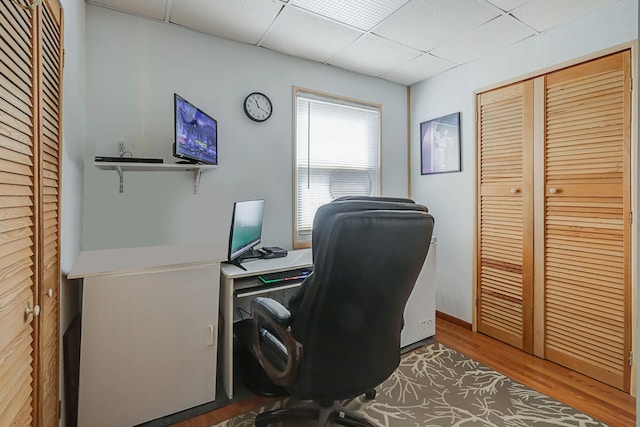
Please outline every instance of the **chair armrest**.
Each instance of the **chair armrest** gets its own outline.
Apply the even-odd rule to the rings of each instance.
[[[289,325],[290,319],[290,313],[286,308],[276,301],[268,298],[259,298],[253,300],[251,305],[253,316],[253,331],[252,346],[257,359],[267,374],[275,384],[286,387],[292,385],[295,381],[303,352],[303,346],[293,336]],[[284,370],[278,369],[265,354],[260,344],[260,330],[266,321],[267,327],[282,343],[286,349],[287,353],[287,361]]]
[[[261,312],[280,325],[284,327],[288,326],[291,315],[288,309],[277,301],[270,298],[258,297],[251,301],[251,308],[253,312],[258,307]]]

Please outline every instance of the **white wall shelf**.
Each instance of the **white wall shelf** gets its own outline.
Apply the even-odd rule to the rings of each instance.
[[[121,162],[94,162],[94,166],[102,170],[115,170],[119,176],[119,193],[123,193],[124,189],[123,184],[123,176],[125,171],[186,171],[193,172],[194,188],[194,194],[197,194],[199,186],[201,174],[203,171],[216,168],[216,165],[183,164],[167,163],[143,163]]]

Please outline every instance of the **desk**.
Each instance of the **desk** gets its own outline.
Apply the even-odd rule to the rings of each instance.
[[[230,264],[222,264],[220,274],[220,304],[221,326],[221,338],[219,342],[221,353],[222,377],[224,388],[229,398],[233,398],[233,311],[235,300],[235,292],[243,288],[256,286],[261,283],[257,277],[258,275],[312,266],[312,256],[310,248],[302,250],[289,251],[287,257],[264,260],[248,261],[242,264],[246,271]],[[247,297],[277,290],[269,287],[262,292],[258,289],[254,292],[243,294]],[[282,290],[286,287],[299,286],[299,284],[283,284]]]
[[[215,400],[220,260],[225,258],[226,244],[195,244],[87,251],[81,252],[68,276],[69,279],[83,279],[81,321],[80,370],[78,398],[78,426],[129,426],[152,420]]]

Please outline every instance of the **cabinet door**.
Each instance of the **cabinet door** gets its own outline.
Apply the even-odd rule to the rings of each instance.
[[[478,207],[477,296],[478,330],[528,352],[532,352],[532,260],[533,240],[532,207],[533,156],[533,81],[527,81],[478,95],[478,134],[479,138],[478,161]]]
[[[2,1],[0,6],[0,326],[0,419],[3,425],[27,426],[33,424],[36,415],[33,410],[35,397],[34,386],[36,377],[34,352],[36,336],[34,314],[24,312],[36,304],[35,239],[35,180],[34,171],[35,117],[34,90],[37,81],[34,69],[34,50],[33,37],[34,17],[32,11],[18,7],[13,1]],[[19,5],[25,5],[26,1],[18,1]]]
[[[630,316],[630,89],[630,55],[628,51],[548,74],[545,92],[544,239],[544,354],[546,358],[627,391],[629,386]]]
[[[38,10],[39,90],[39,145],[39,186],[39,209],[41,213],[38,218],[39,239],[38,250],[39,267],[38,272],[38,295],[42,310],[39,327],[39,386],[38,403],[40,426],[58,426],[59,412],[59,298],[60,279],[59,260],[60,166],[61,120],[62,50],[62,10],[56,1],[45,1]]]
[[[216,383],[219,282],[220,273],[219,264],[172,269],[159,267],[128,274],[103,275],[84,279],[78,410],[78,426],[103,427],[136,425],[201,405],[215,400]]]

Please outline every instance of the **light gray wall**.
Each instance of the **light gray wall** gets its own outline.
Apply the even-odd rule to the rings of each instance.
[[[411,196],[419,202],[426,204],[436,219],[436,227],[434,233],[438,238],[436,281],[438,310],[468,322],[472,322],[472,275],[475,161],[473,104],[475,91],[513,79],[638,38],[638,0],[622,0],[618,5],[602,13],[591,15],[555,30],[549,31],[530,38],[490,56],[426,80],[411,87]],[[458,111],[461,112],[462,172],[420,176],[419,126],[421,122]]]
[[[63,401],[60,425],[66,425],[65,392],[62,337],[79,308],[79,284],[65,279],[81,249],[82,193],[83,189],[82,180],[84,160],[85,126],[85,52],[85,5],[84,0],[60,0],[64,10],[64,36],[65,64],[63,74],[62,170],[61,193],[61,249],[60,258],[62,274],[60,296],[60,396]]]
[[[299,86],[382,104],[382,190],[384,194],[406,196],[408,189],[407,169],[406,87],[309,61],[289,57],[266,49],[209,36],[170,25],[87,5],[87,74],[86,79],[87,119],[84,182],[83,249],[109,248],[227,240],[233,201],[256,198],[266,199],[263,244],[292,247],[292,85]],[[173,108],[174,91],[219,121],[219,167],[203,173],[198,194],[193,194],[192,175],[186,172],[124,172],[124,194],[118,194],[117,172],[99,170],[92,165],[94,155],[117,155],[117,144],[121,140],[136,157],[160,157],[172,162]],[[254,123],[244,116],[242,101],[252,91],[265,92],[273,102],[274,115],[264,124]]]

